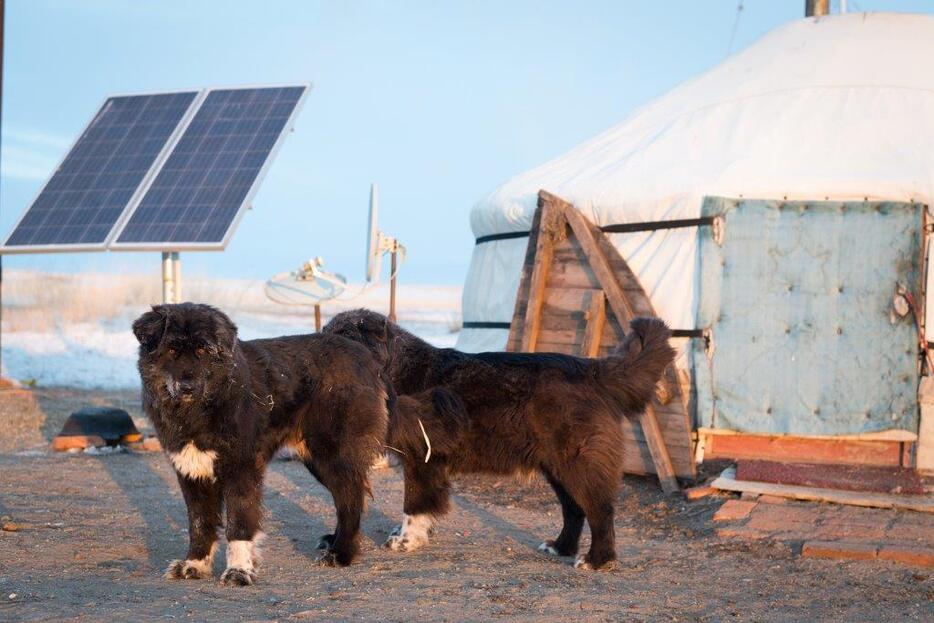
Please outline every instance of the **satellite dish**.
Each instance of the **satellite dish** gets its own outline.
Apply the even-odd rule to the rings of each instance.
[[[336,298],[342,294],[346,288],[347,281],[343,275],[328,272],[322,269],[324,262],[322,258],[316,257],[303,264],[297,271],[278,273],[268,280],[265,285],[265,292],[268,298],[277,303],[288,305],[316,305]]]
[[[381,259],[382,253],[380,247],[382,234],[378,229],[378,187],[376,183],[371,183],[367,236],[366,275],[366,282],[372,282],[379,279],[381,265]]]

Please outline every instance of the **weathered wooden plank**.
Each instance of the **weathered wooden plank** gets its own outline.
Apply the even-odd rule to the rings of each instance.
[[[902,442],[847,439],[820,439],[791,436],[778,436],[747,434],[707,434],[704,450],[704,458],[753,459],[772,460],[790,462],[825,463],[841,463],[867,465],[894,466],[901,465]]]
[[[672,493],[679,490],[675,473],[665,440],[660,429],[652,406],[650,404],[640,416],[640,421],[645,439],[652,457],[654,466],[662,488],[665,493]]]
[[[559,230],[564,231],[564,218],[561,212],[548,205],[541,205],[541,219],[539,233],[537,238],[534,264],[531,275],[524,321],[524,328],[521,343],[521,349],[526,352],[535,352],[540,326],[541,308],[544,300],[547,276],[552,263],[554,244],[559,235]]]
[[[934,514],[934,497],[927,495],[918,496],[865,492],[859,492],[778,484],[741,481],[735,479],[735,468],[729,468],[710,484],[720,490],[756,493],[802,500],[810,500],[867,507],[904,509]]]
[[[590,305],[586,315],[586,327],[581,346],[581,355],[585,357],[594,357],[598,354],[606,322],[606,299],[603,291],[591,293]]]

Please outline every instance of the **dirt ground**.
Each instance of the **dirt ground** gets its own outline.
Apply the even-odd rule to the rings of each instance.
[[[620,566],[612,572],[575,571],[571,559],[553,559],[534,550],[542,539],[555,537],[560,526],[560,510],[547,484],[483,477],[458,479],[453,509],[427,547],[412,553],[396,553],[379,547],[397,521],[401,509],[402,479],[397,469],[373,472],[374,496],[364,523],[365,543],[360,561],[348,569],[320,568],[314,563],[316,538],[334,525],[329,495],[298,462],[278,461],[272,465],[266,483],[265,561],[256,587],[223,588],[214,581],[167,581],[160,576],[169,560],[184,555],[186,543],[185,509],[170,466],[162,454],[126,453],[104,455],[60,454],[36,449],[0,454],[0,515],[20,529],[0,532],[0,621],[318,620],[431,621],[437,620],[642,621],[668,620],[845,621],[934,620],[934,573],[885,562],[846,562],[799,558],[788,544],[723,541],[715,535],[711,517],[724,498],[709,498],[695,502],[663,496],[652,479],[628,477],[620,491],[616,527]],[[95,396],[69,391],[48,391],[38,400],[45,416],[44,431],[51,431],[70,409],[87,404]],[[105,398],[128,408],[131,397],[115,394]],[[215,563],[216,576],[224,565],[222,554]]]

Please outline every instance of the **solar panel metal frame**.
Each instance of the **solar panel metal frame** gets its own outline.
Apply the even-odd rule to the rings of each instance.
[[[199,89],[182,89],[174,91],[153,91],[133,93],[119,93],[107,95],[58,162],[49,175],[22,212],[0,247],[0,254],[19,254],[61,252],[95,252],[108,250],[111,241],[117,231],[121,230],[129,207],[134,205],[142,199],[144,189],[147,189],[182,135],[182,130],[187,127],[196,110],[200,107],[200,102],[205,90]],[[36,245],[6,245],[30,210],[80,141],[88,131],[109,100],[121,97],[136,97],[173,94],[196,93],[191,103],[139,184],[121,214],[112,226],[108,235],[102,243],[83,243],[67,244],[63,243]]]
[[[307,83],[292,83],[214,87],[203,89],[192,105],[193,109],[180,126],[180,131],[171,143],[172,148],[159,163],[157,173],[149,177],[140,185],[141,193],[134,196],[124,214],[124,218],[118,222],[118,226],[114,228],[108,248],[113,251],[220,251],[225,249],[254,198],[266,173],[280,150],[286,136],[294,130],[295,121],[303,106],[305,100],[312,89],[314,85]],[[283,88],[303,86],[303,91],[255,178],[220,242],[214,243],[195,242],[191,243],[117,242],[124,229],[148,192],[156,177],[191,123],[210,93],[216,91],[251,89]]]

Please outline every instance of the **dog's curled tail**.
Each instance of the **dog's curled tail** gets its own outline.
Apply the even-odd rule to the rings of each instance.
[[[662,320],[655,318],[636,318],[630,324],[631,330],[622,343],[607,357],[598,361],[600,382],[616,399],[625,415],[638,415],[644,410],[654,395],[656,385],[667,367],[673,362],[676,353],[668,342],[671,332]]]

